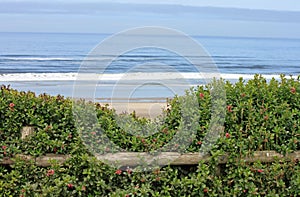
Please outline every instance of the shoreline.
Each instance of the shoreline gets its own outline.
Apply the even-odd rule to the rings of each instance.
[[[177,80],[181,79],[188,80],[200,80],[211,79],[214,77],[220,77],[226,80],[238,80],[241,76],[244,79],[252,79],[256,73],[218,73],[200,72],[199,73],[193,72],[178,72],[180,73],[172,72],[143,72],[121,73],[107,73],[103,74],[85,73],[0,73],[0,82],[5,83],[24,82],[22,83],[31,82],[52,82],[61,81],[65,82],[88,81],[93,83],[94,81],[99,82],[99,81],[103,82],[103,85],[107,83],[109,84],[117,81],[128,82],[130,85],[130,81],[136,81],[148,79],[151,80]],[[274,74],[261,73],[261,75],[267,79],[280,78],[279,74]],[[297,76],[296,72],[294,76]]]

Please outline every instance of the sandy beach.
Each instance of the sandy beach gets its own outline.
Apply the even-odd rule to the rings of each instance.
[[[108,104],[110,108],[114,108],[118,114],[125,113],[131,113],[134,111],[135,111],[137,116],[150,118],[154,118],[161,114],[163,109],[166,109],[167,105],[167,103],[165,102],[109,102],[101,104]]]

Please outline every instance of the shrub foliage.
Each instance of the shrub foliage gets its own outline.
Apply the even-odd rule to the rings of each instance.
[[[10,166],[0,166],[0,196],[260,196],[273,196],[277,195],[290,196],[297,196],[300,192],[300,166],[298,160],[289,161],[281,159],[276,160],[272,163],[245,163],[241,158],[247,155],[251,155],[255,151],[272,150],[285,154],[300,150],[300,83],[299,78],[288,78],[282,75],[280,80],[272,79],[268,81],[261,76],[257,75],[247,82],[242,79],[235,83],[223,82],[226,92],[225,118],[224,129],[217,142],[210,151],[211,159],[206,163],[201,162],[196,166],[167,166],[146,172],[138,172],[128,168],[116,169],[96,160],[91,153],[97,151],[109,150],[100,132],[104,134],[121,149],[129,151],[142,152],[148,152],[156,150],[168,143],[178,131],[180,125],[182,109],[180,102],[181,96],[176,96],[168,102],[169,107],[164,112],[164,119],[157,129],[160,131],[145,137],[126,132],[131,129],[118,127],[118,121],[128,119],[142,126],[140,132],[147,128],[153,128],[153,121],[145,118],[137,117],[134,113],[129,115],[117,115],[115,111],[97,103],[71,100],[62,96],[36,95],[32,92],[19,92],[8,87],[2,86],[0,92],[0,161],[5,157],[14,158],[18,154],[27,154],[35,157],[50,153],[72,155],[63,165],[53,161],[51,167],[41,167],[16,159],[14,164]],[[186,98],[192,94],[197,96],[199,104],[197,109],[200,115],[198,128],[186,152],[198,152],[207,133],[211,116],[212,105],[210,85],[197,87],[187,92]],[[73,113],[73,102],[82,103],[88,106],[93,106],[96,110],[97,120],[101,128],[86,128],[82,130],[75,123]],[[22,140],[20,131],[23,126],[32,126],[36,129],[32,136]],[[221,172],[217,170],[218,166],[217,157],[225,153],[229,154],[229,160],[227,164],[221,166]],[[90,140],[90,147],[86,147],[84,142]],[[170,144],[176,148],[181,144]]]

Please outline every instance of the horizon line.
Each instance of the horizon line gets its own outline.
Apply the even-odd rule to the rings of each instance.
[[[277,37],[255,36],[243,36],[241,35],[237,36],[233,36],[215,35],[207,35],[189,34],[187,33],[185,34],[193,38],[198,37],[217,38],[222,38],[241,39],[282,39],[295,40],[299,40],[300,38],[300,37]],[[40,32],[14,31],[0,31],[0,33],[5,33],[10,34],[8,33],[18,34],[16,33],[25,34],[75,34],[73,35],[80,34],[93,35],[97,35],[97,34],[110,36],[118,33],[122,31],[114,32],[116,33],[101,32],[103,33],[97,32]]]

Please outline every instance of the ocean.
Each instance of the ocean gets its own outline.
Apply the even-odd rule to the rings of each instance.
[[[0,84],[6,85],[10,84],[12,88],[25,91],[29,90],[34,91],[38,94],[46,92],[53,95],[60,94],[69,97],[73,96],[73,89],[78,70],[86,56],[102,41],[110,36],[109,34],[83,34],[51,33],[0,33]],[[291,75],[296,76],[300,75],[300,39],[270,38],[217,37],[201,36],[192,36],[192,38],[201,44],[211,57],[222,77],[223,78],[234,81],[241,77],[247,79],[252,78],[254,74],[261,74],[268,78],[276,77],[280,74]],[[108,100],[113,97],[123,99],[128,97],[128,93],[113,95],[112,97],[113,90],[120,79],[124,79],[121,75],[130,71],[131,74],[138,73],[155,73],[159,76],[167,76],[171,78],[172,74],[167,68],[172,67],[184,77],[189,85],[198,85],[203,83],[200,78],[195,75],[195,70],[191,69],[190,65],[184,60],[175,54],[152,48],[145,48],[142,50],[136,50],[123,54],[108,67],[103,74],[103,79],[97,82],[97,86],[100,91],[95,91],[95,98],[102,100]],[[178,93],[160,84],[155,84],[155,75],[152,84],[145,85],[139,82],[134,83],[139,85],[130,95],[131,98],[141,98],[145,100],[149,99],[170,97]],[[119,84],[126,93],[127,83]],[[136,65],[148,65],[146,66],[136,67]],[[178,81],[181,79],[175,77],[174,79]],[[167,67],[159,65],[168,65]]]

